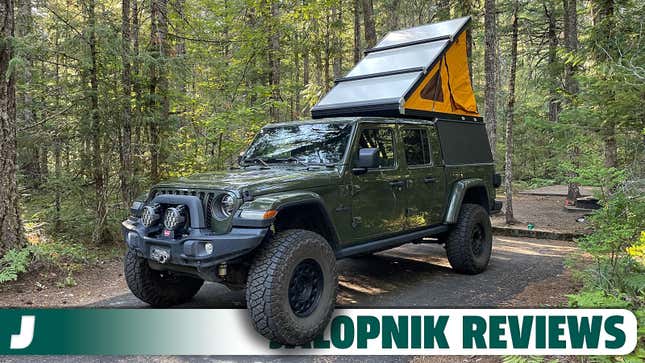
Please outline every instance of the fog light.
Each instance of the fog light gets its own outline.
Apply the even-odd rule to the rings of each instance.
[[[213,247],[212,243],[208,242],[204,244],[204,247],[206,254],[210,255],[213,251]]]

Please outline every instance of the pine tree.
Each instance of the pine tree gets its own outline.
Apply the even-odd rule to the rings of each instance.
[[[2,255],[9,249],[22,247],[25,243],[19,208],[19,199],[16,180],[16,110],[15,87],[15,73],[9,69],[13,54],[14,20],[14,5],[13,0],[1,0],[0,5],[0,76],[0,115],[0,155],[2,155],[2,162],[0,162],[0,255]]]

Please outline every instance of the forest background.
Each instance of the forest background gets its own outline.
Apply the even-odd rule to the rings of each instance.
[[[570,302],[577,306],[625,306],[642,313],[644,292],[645,208],[643,193],[645,158],[645,54],[642,50],[645,2],[628,0],[497,0],[437,1],[408,0],[1,0],[0,5],[0,96],[0,282],[14,280],[36,262],[52,261],[68,271],[69,283],[73,283],[73,272],[99,254],[119,252],[120,241],[119,222],[127,216],[130,203],[157,181],[167,178],[230,167],[260,127],[270,122],[308,118],[310,109],[333,85],[334,78],[342,77],[388,31],[469,15],[473,18],[467,34],[473,86],[485,119],[498,170],[506,172],[506,195],[524,187],[557,184],[569,184],[571,203],[579,184],[600,186],[602,208],[592,219],[595,233],[577,241],[582,250],[591,254],[596,263],[582,275],[586,288]]]

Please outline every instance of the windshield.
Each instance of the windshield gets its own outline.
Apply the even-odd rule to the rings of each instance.
[[[352,125],[344,123],[323,123],[319,124],[295,124],[262,129],[246,152],[242,161],[246,163],[296,162],[306,164],[335,164],[341,161],[345,152],[351,133]]]

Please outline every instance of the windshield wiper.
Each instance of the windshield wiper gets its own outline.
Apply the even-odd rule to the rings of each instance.
[[[258,163],[264,166],[265,167],[270,168],[270,165],[263,159],[258,157],[256,158],[255,158],[244,160],[245,163],[249,162],[251,163],[258,164]]]
[[[289,158],[279,159],[274,159],[279,162],[285,162],[283,161],[290,162],[295,162],[303,166],[307,167],[308,165],[301,160],[295,157],[287,157]]]

